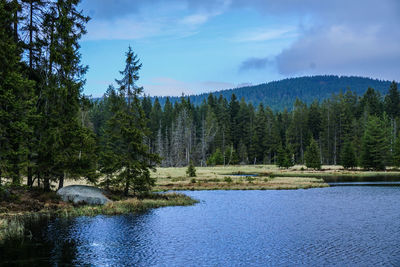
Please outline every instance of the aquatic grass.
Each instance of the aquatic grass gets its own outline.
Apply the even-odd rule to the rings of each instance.
[[[4,240],[11,238],[20,238],[24,236],[25,226],[24,228],[24,224],[21,219],[11,218],[2,218],[4,219],[0,219],[0,243]]]
[[[47,212],[29,212],[27,213],[22,213],[10,214],[6,213],[4,214],[0,214],[0,244],[2,244],[5,240],[10,239],[23,239],[25,235],[25,225],[27,221],[36,221],[42,218],[47,217],[47,218],[51,216],[51,214]]]

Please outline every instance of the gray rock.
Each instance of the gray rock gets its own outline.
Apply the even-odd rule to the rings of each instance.
[[[110,201],[102,192],[100,189],[95,187],[82,185],[71,185],[62,188],[57,191],[57,194],[60,195],[63,201],[71,201],[74,203],[83,203],[91,205],[103,205]]]

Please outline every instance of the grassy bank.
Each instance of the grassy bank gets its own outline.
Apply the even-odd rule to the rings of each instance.
[[[231,190],[260,189],[258,190],[275,189],[298,189],[305,188],[324,187],[328,186],[323,180],[323,178],[338,177],[353,177],[357,178],[380,177],[400,177],[400,171],[395,169],[389,169],[386,171],[366,171],[359,169],[349,170],[345,170],[340,166],[322,166],[322,170],[311,170],[302,165],[297,165],[288,169],[281,169],[274,165],[235,165],[233,166],[196,167],[197,177],[191,178],[186,176],[186,168],[157,168],[156,172],[152,174],[157,180],[155,190],[210,190],[214,189]],[[240,176],[248,174],[255,175],[254,177],[250,177]]]
[[[276,177],[272,171],[272,166],[261,165],[249,166],[207,167],[196,167],[197,176],[191,178],[186,176],[186,168],[158,168],[152,176],[158,180],[154,189],[155,190],[163,191],[168,190],[252,190],[297,189],[303,189],[328,186],[322,179],[310,177]],[[242,176],[239,174],[254,174],[257,176]]]
[[[182,181],[158,183],[155,189],[160,191],[175,190],[270,190],[293,189],[304,189],[324,187],[329,186],[322,179],[314,178],[284,177],[268,178],[240,177],[240,178],[228,176],[224,180],[214,179],[191,179],[187,181],[186,180]]]
[[[185,206],[192,205],[199,202],[183,194],[175,193],[156,194],[154,193],[143,199],[133,198],[128,198],[111,202],[101,206],[75,205],[61,201],[54,192],[50,193],[44,193],[40,194],[38,190],[32,192],[22,188],[12,190],[12,201],[1,201],[0,206],[2,211],[0,214],[0,243],[9,238],[21,238],[27,234],[25,230],[25,225],[27,221],[32,221],[40,219],[44,217],[69,217],[84,216],[107,215],[115,215],[142,212],[154,208],[170,206]]]
[[[165,194],[153,194],[151,197],[143,199],[134,198],[130,198],[123,200],[118,201],[110,202],[105,205],[101,206],[89,206],[89,205],[74,207],[69,208],[58,211],[58,215],[67,217],[82,216],[109,215],[115,215],[131,213],[141,212],[149,209],[170,206],[187,206],[192,205],[199,202],[198,201],[186,195],[177,193],[167,193]]]
[[[308,169],[303,165],[297,165],[288,169],[281,169],[274,165],[236,165],[232,166],[196,167],[197,177],[191,178],[186,175],[186,167],[157,168],[156,172],[151,173],[152,177],[157,179],[154,191],[177,190],[203,190],[220,189],[224,190],[235,189],[296,189],[301,188],[324,187],[329,186],[321,179],[332,177],[353,177],[361,179],[371,177],[400,177],[400,171],[389,167],[387,171],[365,171],[361,169],[345,170],[340,166],[324,165],[321,170],[316,170]],[[65,185],[76,184],[88,184],[83,180],[77,181],[71,180],[66,180]],[[238,176],[238,174],[251,174],[256,175],[255,179]]]

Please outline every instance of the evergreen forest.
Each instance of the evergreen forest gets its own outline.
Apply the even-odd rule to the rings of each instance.
[[[302,99],[296,97],[296,81],[308,80],[311,84],[314,78],[285,79],[288,89],[293,88],[292,94],[284,104],[292,107],[280,110],[277,98],[271,98],[271,105],[265,105],[268,95],[246,94],[246,88],[239,94],[210,94],[197,103],[184,96],[174,100],[167,97],[160,99],[143,95],[143,88],[137,85],[142,64],[138,55],[129,47],[120,68],[120,73],[116,73],[116,86],[110,85],[101,99],[91,99],[83,94],[84,76],[88,69],[81,61],[79,40],[86,32],[85,25],[90,19],[77,8],[79,0],[59,0],[55,1],[29,0],[14,1],[0,0],[0,184],[9,183],[19,185],[25,182],[30,187],[36,184],[46,190],[51,190],[51,183],[63,187],[65,179],[86,179],[92,182],[100,181],[104,187],[120,187],[125,194],[132,193],[136,195],[149,191],[155,182],[149,172],[156,167],[199,166],[246,164],[275,164],[287,168],[295,164],[305,164],[310,168],[318,169],[323,164],[342,165],[346,168],[362,167],[366,169],[384,170],[387,166],[400,166],[400,97],[396,82],[389,83],[370,79],[353,78],[362,84],[365,93],[359,94],[360,87],[338,91],[327,96]],[[325,76],[329,83],[341,82],[343,78],[335,76]],[[307,94],[313,95],[313,88]]]
[[[141,104],[147,119],[147,125],[151,133],[145,141],[152,153],[157,153],[161,158],[161,166],[169,167],[186,166],[192,161],[198,166],[237,164],[275,164],[289,167],[295,164],[307,164],[306,153],[308,149],[313,149],[312,157],[317,157],[317,169],[321,164],[332,165],[344,165],[347,169],[358,166],[368,169],[383,169],[387,166],[399,166],[400,141],[399,132],[400,99],[397,85],[394,81],[389,87],[387,95],[383,96],[371,87],[361,97],[350,90],[333,95],[329,98],[320,102],[316,100],[309,105],[297,98],[292,111],[285,110],[276,112],[269,107],[262,104],[254,106],[243,98],[238,99],[234,93],[229,99],[211,94],[201,105],[194,105],[189,98],[183,97],[173,105],[168,97],[163,108],[156,97],[153,104],[151,97],[144,97]],[[102,138],[104,125],[108,119],[110,98],[106,95],[94,104],[89,116],[97,137]]]

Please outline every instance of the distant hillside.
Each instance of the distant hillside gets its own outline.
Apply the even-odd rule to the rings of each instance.
[[[342,90],[344,92],[349,89],[361,96],[370,86],[382,94],[386,94],[390,86],[390,82],[375,79],[359,77],[352,77],[328,75],[325,76],[318,76],[291,78],[257,85],[218,91],[211,93],[218,97],[221,95],[229,100],[233,92],[240,100],[243,96],[247,102],[251,102],[256,106],[261,102],[265,105],[270,107],[275,110],[291,109],[296,98],[309,103],[316,99],[321,100],[328,98],[334,93],[337,94]],[[198,106],[210,94],[208,93],[197,95],[189,95],[191,102]],[[159,97],[160,105],[164,105],[167,97]],[[170,97],[171,102],[179,101],[180,97]]]

